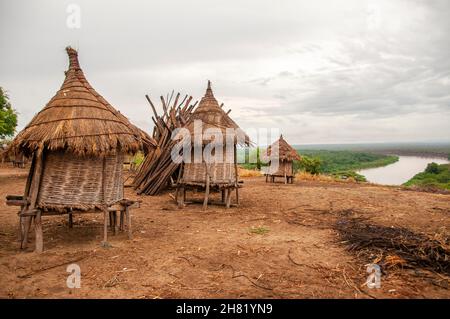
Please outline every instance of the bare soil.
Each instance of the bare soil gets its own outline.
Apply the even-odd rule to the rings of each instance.
[[[130,188],[126,188],[127,198],[142,200],[141,207],[132,211],[133,225],[133,240],[128,240],[126,234],[109,235],[110,248],[102,248],[102,214],[74,215],[74,229],[68,229],[67,216],[44,217],[44,254],[34,254],[34,234],[32,230],[29,248],[23,252],[19,248],[17,207],[5,206],[5,195],[23,193],[27,170],[4,167],[0,169],[0,287],[0,297],[5,298],[433,298],[450,298],[449,279],[442,274],[408,267],[383,270],[380,289],[369,289],[365,283],[368,276],[365,265],[373,261],[347,251],[334,227],[341,211],[351,211],[353,215],[363,217],[378,225],[407,228],[414,232],[433,237],[437,234],[448,237],[450,225],[450,195],[410,191],[397,187],[387,187],[365,184],[331,182],[297,181],[292,185],[266,184],[263,177],[244,178],[240,207],[228,209],[212,205],[204,212],[199,205],[191,205],[179,210],[168,192],[159,196],[136,196]],[[81,289],[69,289],[66,284],[67,275],[66,266],[76,262],[81,268]]]

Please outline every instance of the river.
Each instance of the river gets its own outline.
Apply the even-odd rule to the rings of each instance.
[[[399,156],[399,161],[389,165],[381,167],[360,170],[358,173],[365,176],[368,181],[374,183],[388,185],[400,185],[406,182],[418,173],[423,171],[426,167],[428,163],[434,162],[441,164],[449,163],[448,159],[432,157],[428,158],[415,156]]]

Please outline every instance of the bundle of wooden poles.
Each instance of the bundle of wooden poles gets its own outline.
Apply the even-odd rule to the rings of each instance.
[[[177,142],[172,139],[172,133],[175,129],[183,127],[189,120],[197,103],[191,104],[192,100],[192,96],[187,95],[180,101],[180,92],[174,97],[174,92],[172,91],[171,95],[167,94],[166,98],[160,96],[163,112],[162,116],[159,116],[153,103],[147,94],[146,98],[149,103],[154,114],[152,117],[154,124],[153,137],[157,144],[155,148],[147,154],[134,179],[132,184],[138,194],[156,195],[169,185],[173,185],[177,175],[180,164],[174,162],[171,157],[171,151]]]

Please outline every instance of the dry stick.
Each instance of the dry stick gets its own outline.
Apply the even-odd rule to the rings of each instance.
[[[39,273],[52,269],[69,264],[75,263],[87,258],[91,256],[90,254],[86,256],[85,256],[58,264],[43,268],[39,269],[35,271],[30,272],[24,275],[18,275],[17,278],[21,278],[21,279],[30,277],[31,276],[35,274]]]
[[[273,288],[269,287],[262,286],[253,281],[253,280],[246,275],[245,274],[241,274],[239,275],[235,275],[231,277],[234,278],[243,277],[250,281],[253,285],[259,288],[267,290],[273,290]]]
[[[157,115],[156,109],[153,104],[151,100],[147,94],[145,96],[151,107],[155,116],[155,118],[158,118],[158,113]]]
[[[167,106],[170,106],[171,102],[172,99],[174,94],[174,90],[172,90],[170,97],[167,101]]]

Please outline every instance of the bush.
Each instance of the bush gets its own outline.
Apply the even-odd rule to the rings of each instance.
[[[437,163],[433,162],[428,164],[425,170],[426,173],[437,174],[439,173],[439,165]]]
[[[319,158],[315,158],[306,156],[302,156],[302,158],[300,162],[300,167],[305,171],[311,174],[316,175],[320,173],[321,166],[322,162]]]

